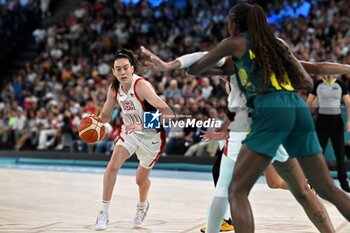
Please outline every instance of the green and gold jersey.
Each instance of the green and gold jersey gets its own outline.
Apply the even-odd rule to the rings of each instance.
[[[254,76],[254,68],[256,55],[254,53],[251,48],[251,42],[250,37],[248,32],[241,33],[246,37],[247,50],[244,55],[239,59],[233,61],[236,68],[238,83],[240,88],[245,95],[247,99],[247,104],[251,107],[253,97],[259,94],[263,94],[265,92],[288,91],[295,91],[289,79],[287,74],[284,75],[284,82],[280,84],[277,81],[276,77],[274,73],[272,73],[270,79],[271,81],[269,86],[266,91],[263,88],[263,80],[259,69]]]

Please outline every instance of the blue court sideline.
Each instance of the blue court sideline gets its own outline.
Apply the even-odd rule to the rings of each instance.
[[[90,173],[103,174],[108,161],[96,161],[74,160],[50,159],[22,158],[13,158],[9,157],[7,158],[0,158],[0,169],[12,169],[35,170],[78,173]],[[211,167],[210,165],[203,165],[179,163],[166,164],[158,163],[152,171],[151,176],[154,177],[178,179],[199,180],[212,180]],[[126,162],[123,166],[119,173],[121,175],[134,176],[138,163],[134,162]],[[262,175],[258,182],[259,183],[266,183],[265,179]],[[336,177],[336,172],[331,171],[332,178]],[[350,174],[348,171],[348,177]]]

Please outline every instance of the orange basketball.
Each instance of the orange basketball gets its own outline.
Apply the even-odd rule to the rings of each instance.
[[[82,140],[87,143],[92,144],[96,143],[103,139],[105,133],[105,129],[104,124],[100,118],[98,117],[93,116],[89,116],[82,119],[78,128],[79,135]]]

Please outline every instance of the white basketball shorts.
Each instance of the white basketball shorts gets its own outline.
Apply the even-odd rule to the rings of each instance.
[[[115,146],[120,145],[128,150],[130,157],[135,153],[136,154],[141,166],[147,169],[151,169],[158,160],[164,148],[165,144],[165,132],[163,131],[156,133],[149,133],[139,134],[134,132],[129,134],[127,134],[123,131],[117,136]]]
[[[236,162],[238,154],[242,145],[242,141],[246,138],[247,134],[246,132],[232,132],[230,131],[228,138],[227,137],[226,142],[223,153],[226,157],[227,156],[235,162]],[[287,152],[283,146],[281,145],[278,149],[276,153],[276,156],[271,160],[272,164],[274,161],[285,162],[289,157],[289,156]]]

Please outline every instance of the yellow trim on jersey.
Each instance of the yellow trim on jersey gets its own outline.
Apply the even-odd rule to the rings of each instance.
[[[277,81],[276,77],[274,73],[273,72],[270,78],[272,87],[273,86],[276,90],[281,90],[282,88],[289,91],[294,91],[294,89],[288,77],[289,76],[285,74],[283,77],[283,81],[284,80],[280,85]],[[245,86],[248,84],[248,77],[244,69],[240,69],[239,72],[242,82],[243,80],[242,85]],[[251,60],[256,58],[256,56],[252,50],[249,50],[249,55]]]
[[[283,77],[283,82],[279,84],[277,81],[275,74],[276,73],[272,73],[270,78],[271,84],[276,90],[281,90],[283,88],[285,90],[290,91],[294,91],[294,89],[288,77],[288,75],[284,74]]]
[[[335,83],[336,82],[336,78],[332,77],[334,78],[330,81],[327,81],[326,78],[322,77],[321,76],[322,81],[327,85],[331,85]]]
[[[249,54],[251,61],[253,58],[254,60],[256,56],[255,55],[252,50],[249,50]]]
[[[242,86],[246,87],[250,81],[249,81],[247,73],[245,69],[244,68],[240,68],[238,72],[239,74],[239,76]]]

